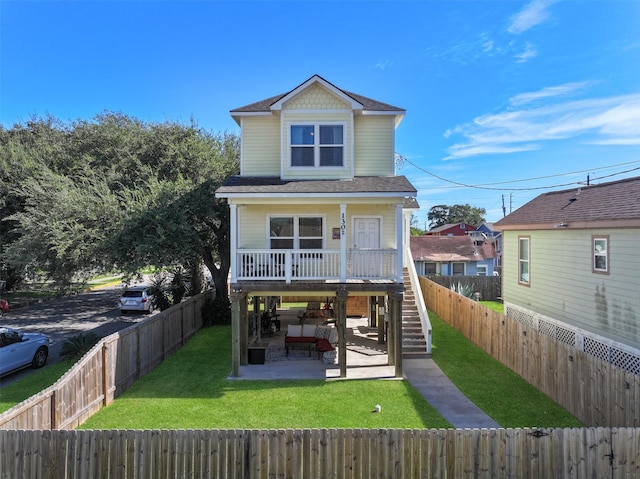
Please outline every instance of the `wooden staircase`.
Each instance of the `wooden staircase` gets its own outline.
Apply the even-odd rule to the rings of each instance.
[[[412,286],[408,272],[405,267],[403,278],[405,287],[404,298],[402,308],[402,343],[403,357],[407,358],[430,357],[431,355],[427,353],[426,341],[423,332]]]

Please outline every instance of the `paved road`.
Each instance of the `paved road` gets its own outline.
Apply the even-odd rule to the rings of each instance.
[[[125,316],[121,315],[117,307],[117,302],[122,288],[114,287],[80,294],[68,297],[36,304],[12,310],[0,319],[0,325],[17,329],[21,331],[46,333],[52,340],[48,362],[50,364],[60,360],[60,350],[64,339],[79,333],[91,331],[99,336],[104,337],[127,327],[147,316],[135,313],[130,313]],[[31,373],[33,369],[29,368],[5,377],[0,380],[0,387],[10,384]]]

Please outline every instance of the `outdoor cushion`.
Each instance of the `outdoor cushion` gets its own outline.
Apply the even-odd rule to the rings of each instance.
[[[287,337],[298,337],[302,336],[302,325],[293,325],[289,324],[287,330]]]
[[[331,335],[331,330],[336,328],[334,328],[330,326],[324,326],[320,325],[316,327],[315,337],[321,339],[329,339],[330,333]]]
[[[318,339],[317,342],[316,347],[319,352],[333,351],[335,348],[330,344],[328,340],[324,339]]]
[[[307,337],[315,337],[316,335],[316,325],[312,324],[305,324],[303,325],[302,326],[302,334],[300,335]]]
[[[316,338],[314,337],[298,336],[288,336],[284,339],[286,343],[312,343],[316,342]]]

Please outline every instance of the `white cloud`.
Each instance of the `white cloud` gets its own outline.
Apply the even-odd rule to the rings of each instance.
[[[515,35],[520,34],[545,21],[549,16],[547,8],[558,0],[533,0],[522,8],[519,12],[511,17],[508,29],[509,32]]]
[[[537,56],[537,50],[533,46],[533,45],[528,42],[525,45],[525,49],[521,52],[515,55],[518,63],[523,63],[536,56]]]
[[[514,106],[519,106],[545,99],[553,97],[569,95],[587,88],[593,85],[596,82],[586,81],[581,82],[574,82],[556,86],[543,88],[544,89],[534,92],[526,92],[515,96],[509,99],[510,104]]]
[[[463,136],[464,140],[451,146],[448,150],[449,155],[446,159],[462,158],[490,154],[501,154],[542,149],[546,142],[580,137],[580,141],[587,144],[612,145],[640,145],[640,93],[636,94],[560,102],[527,109],[523,108],[480,116],[469,123],[460,125],[445,132],[447,138],[457,135]],[[550,98],[562,91],[571,91],[571,84],[575,88],[583,83],[575,83],[540,91],[542,92],[516,95],[516,105],[526,104],[528,100],[546,98]]]
[[[393,65],[393,62],[388,60],[383,60],[385,61],[380,60],[375,66],[375,68],[383,71],[389,68]]]

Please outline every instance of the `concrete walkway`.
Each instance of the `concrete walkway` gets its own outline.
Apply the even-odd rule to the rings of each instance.
[[[500,426],[465,396],[446,376],[431,358],[419,358],[411,359],[403,358],[403,372],[405,377],[442,416],[456,428],[499,428]]]

